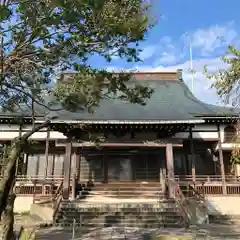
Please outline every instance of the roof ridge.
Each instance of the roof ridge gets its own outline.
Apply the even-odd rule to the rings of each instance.
[[[157,81],[168,80],[173,80],[182,81],[182,71],[183,70],[179,69],[176,71],[163,71],[153,72],[149,71],[145,72],[146,71],[139,72],[141,71],[131,72],[108,72],[114,74],[112,75],[125,74],[132,74],[136,80],[153,80]],[[66,72],[61,74],[60,80],[64,82],[68,82],[70,80],[72,75],[77,74],[77,72]]]
[[[209,105],[206,103],[205,103],[197,98],[191,91],[188,86],[187,86],[185,82],[182,82],[182,84],[184,88],[184,92],[186,92],[189,94],[184,94],[187,98],[195,102],[196,103],[200,104],[202,106],[206,109],[212,112],[215,112],[210,108],[205,105]]]

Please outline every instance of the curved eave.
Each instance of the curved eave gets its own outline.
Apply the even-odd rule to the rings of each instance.
[[[218,115],[210,116],[212,115],[207,116],[209,115],[204,115],[200,116],[197,116],[200,118],[204,120],[205,120],[206,123],[231,123],[236,122],[239,118],[239,116],[237,115],[227,115],[229,116]]]
[[[236,118],[240,116],[236,114],[191,114],[195,117],[208,118],[225,118],[234,117]]]
[[[54,123],[58,123],[75,124],[196,124],[205,123],[205,120],[201,119],[198,119],[194,120],[148,120],[150,121],[143,120],[139,120],[133,121],[135,120],[130,121],[126,120],[122,121],[116,120],[104,120],[106,121],[100,120],[91,120],[93,121],[85,120],[54,120],[50,122]],[[45,121],[41,120],[36,120],[36,123],[42,123]]]
[[[228,119],[233,120],[237,119],[238,115],[237,109],[220,107],[204,103],[197,99],[190,91],[183,81],[157,80],[146,80],[142,79],[137,82],[151,87],[156,90],[147,102],[145,106],[122,101],[118,99],[112,100],[102,100],[99,107],[95,109],[94,113],[82,111],[71,112],[66,110],[48,112],[39,105],[38,108],[37,114],[35,114],[35,121],[40,123],[44,121],[47,116],[52,119],[52,123],[101,124],[199,124],[204,123],[208,118],[212,121],[224,120],[228,121]],[[18,112],[1,114],[0,119],[12,118],[13,120],[18,118],[31,119],[31,117],[27,111],[19,113]],[[55,105],[56,109],[58,109],[62,107],[60,103]]]

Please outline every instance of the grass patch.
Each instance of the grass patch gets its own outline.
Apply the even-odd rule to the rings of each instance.
[[[154,239],[152,240],[193,240],[194,238],[190,236],[170,236],[164,235],[166,236],[158,236]]]
[[[14,212],[14,215],[17,216],[26,216],[30,215],[30,211],[25,211],[23,212]]]
[[[19,239],[22,240],[35,240],[36,238],[36,234],[35,229],[27,229],[21,228]]]

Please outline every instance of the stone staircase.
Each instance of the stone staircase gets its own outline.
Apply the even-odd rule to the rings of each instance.
[[[118,225],[121,226],[133,227],[148,228],[171,227],[185,227],[185,222],[181,210],[174,200],[162,200],[158,202],[152,203],[143,202],[139,203],[120,203],[122,202],[114,203],[84,203],[80,200],[76,200],[74,201],[63,201],[56,216],[55,222],[55,226],[62,227],[71,227],[75,224],[76,227],[80,227],[87,232],[93,229],[98,228],[109,227]]]
[[[132,199],[137,197],[140,198],[149,198],[158,200],[164,198],[164,196],[163,192],[159,183],[153,182],[141,182],[137,183],[129,182],[112,182],[114,183],[101,184],[97,184],[92,188],[90,190],[87,195],[90,196],[102,196],[121,199]]]
[[[97,184],[92,188],[87,189],[80,199],[69,201],[62,201],[55,217],[54,225],[60,227],[72,227],[74,223],[77,228],[82,228],[83,231],[88,232],[95,228],[109,227],[118,225],[121,226],[147,228],[158,227],[181,227],[185,226],[186,222],[181,208],[175,200],[166,200],[159,183],[153,182],[130,183],[124,182],[115,182],[117,183]]]

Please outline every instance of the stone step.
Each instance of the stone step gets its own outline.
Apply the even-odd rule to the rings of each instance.
[[[123,192],[125,193],[106,192],[108,193],[100,193],[96,192],[98,193],[92,193],[80,196],[79,199],[96,198],[103,197],[107,198],[124,199],[136,199],[136,197],[141,198],[149,198],[154,199],[156,200],[161,199],[165,197],[164,194],[160,193],[149,193],[141,194],[129,192],[130,193]]]
[[[158,219],[171,218],[181,217],[182,219],[182,215],[181,212],[175,212],[169,213],[171,212],[158,212],[160,213],[150,214],[140,214],[142,215],[136,214],[126,214],[121,216],[119,212],[119,214],[115,213],[111,214],[112,213],[104,213],[93,215],[87,214],[89,215],[82,214],[78,214],[70,213],[66,214],[66,213],[61,214],[61,212],[57,217],[57,219],[73,220],[74,218],[76,221],[80,221],[80,219],[83,219],[83,221],[89,221],[95,219],[101,219],[109,216],[113,216],[117,219]]]
[[[150,214],[140,215],[129,215],[121,216],[113,214],[106,213],[106,214],[95,216],[84,216],[80,217],[80,215],[65,215],[61,217],[60,216],[56,222],[56,224],[62,226],[64,225],[69,226],[73,224],[74,221],[76,225],[82,225],[86,227],[101,227],[119,224],[127,226],[131,225],[137,227],[144,227],[144,225],[149,224],[159,225],[159,224],[163,225],[172,224],[180,224],[180,226],[183,222],[183,218],[180,214],[176,214],[162,213],[154,214],[148,215]]]
[[[134,198],[138,197],[143,198],[147,197],[158,198],[162,198],[165,196],[164,195],[161,188],[159,183],[131,183],[131,184],[127,182],[126,183],[122,183],[116,182],[117,183],[100,184],[96,184],[94,187],[90,188],[86,188],[84,192],[82,192],[81,198],[101,196],[114,198]]]
[[[59,210],[59,213],[77,213],[81,214],[82,213],[86,214],[89,213],[89,214],[96,213],[106,213],[112,211],[110,212],[123,213],[146,213],[144,212],[155,214],[159,212],[177,212],[181,211],[181,209],[175,206],[160,206],[157,208],[133,208],[126,208],[128,207],[122,208],[105,208],[95,207],[97,208],[92,207],[90,208],[82,206],[83,207],[77,207],[79,206],[73,207],[75,206],[67,207],[61,206]]]
[[[114,192],[120,194],[125,194],[123,193],[132,194],[144,194],[148,193],[152,194],[151,193],[155,194],[157,193],[161,193],[163,192],[159,189],[149,190],[144,191],[140,190],[128,189],[123,189],[119,190],[117,189],[105,190],[101,190],[97,189],[97,190],[88,191],[87,193],[91,194],[92,193],[96,193],[103,194],[110,193],[110,194]]]
[[[46,195],[38,195],[34,197],[34,203],[48,202],[52,201],[52,196]]]
[[[68,201],[62,202],[57,215],[55,223],[56,226],[65,227],[71,227],[74,221],[78,225],[83,224],[85,228],[98,228],[115,224],[119,224],[128,226],[139,227],[144,227],[153,225],[157,227],[173,226],[175,227],[184,225],[182,213],[180,208],[179,208],[174,200],[166,200],[158,202],[151,204],[147,203],[133,204],[129,203],[123,204],[115,203],[117,204],[88,203],[84,204],[81,200],[76,200],[72,202]]]
[[[154,183],[154,184],[120,184],[116,183],[114,184],[108,183],[110,184],[100,184],[96,185],[91,189],[94,190],[102,190],[106,191],[111,190],[140,190],[144,191],[159,190],[161,189],[161,185],[159,184]]]
[[[196,239],[196,235],[197,234],[187,231],[184,229],[173,227],[175,228],[168,228],[162,229],[164,228],[150,229],[138,229],[124,226],[117,226],[113,227],[105,227],[101,229],[94,229],[86,234],[85,235],[83,230],[76,229],[74,233],[74,239],[83,240],[97,240],[102,239],[100,240],[123,239],[133,240],[140,239],[150,239],[173,240],[191,240]],[[51,239],[54,240],[58,240],[73,239],[73,234],[72,229],[64,229],[56,228],[58,229],[53,229],[49,231],[43,230],[39,231],[37,235],[37,240],[47,240]],[[205,236],[204,238],[197,238],[198,239],[206,240]]]
[[[142,208],[157,208],[166,206],[167,207],[177,207],[178,205],[174,199],[168,199],[164,198],[157,201],[154,199],[146,199],[142,200],[136,199],[136,201],[131,201],[127,199],[125,200],[127,201],[119,201],[105,202],[101,199],[100,201],[83,200],[79,199],[71,200],[72,201],[67,200],[63,200],[61,203],[61,207],[66,207],[93,208],[107,208],[105,207],[114,208]]]
[[[240,225],[240,216],[238,215],[209,215],[208,217],[210,225],[211,224],[228,225]]]
[[[115,224],[107,224],[109,223],[101,224],[84,224],[80,226],[81,225],[77,224],[75,225],[75,229],[81,229],[81,231],[85,232],[89,232],[96,229],[114,226],[119,226],[123,227],[125,226],[137,228],[167,228],[165,227],[172,228],[180,228],[184,227],[184,223],[183,222],[179,220],[180,221],[175,221],[171,222],[167,221],[160,221],[144,223],[140,224],[131,222],[126,222]],[[71,229],[73,226],[73,222],[69,223],[64,222],[60,223],[62,222],[56,224],[57,227],[66,229],[69,228]]]

